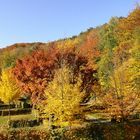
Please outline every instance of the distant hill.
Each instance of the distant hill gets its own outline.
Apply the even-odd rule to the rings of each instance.
[[[86,55],[89,55],[89,57],[94,56],[92,59],[97,59],[96,56],[97,54],[98,56],[98,61],[102,62],[102,58],[105,54],[105,52],[107,56],[107,51],[112,51],[112,55],[114,55],[113,51],[116,50],[123,52],[126,51],[126,48],[130,48],[129,49],[133,47],[135,42],[139,39],[140,21],[140,9],[138,5],[128,16],[129,17],[119,17],[121,18],[115,17],[111,18],[111,20],[107,23],[101,26],[94,28],[89,28],[86,32],[82,32],[78,35],[70,38],[66,38],[51,42],[47,43],[35,42],[37,43],[17,43],[2,49],[0,49],[0,69],[6,68],[14,66],[17,59],[22,59],[36,50],[41,49],[46,49],[52,46],[57,48],[61,48],[63,49],[68,48],[72,48],[74,47],[78,49]],[[97,60],[93,60],[94,61],[98,62]]]

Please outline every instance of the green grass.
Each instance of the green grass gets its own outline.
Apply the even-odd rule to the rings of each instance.
[[[90,113],[86,115],[86,119],[90,120],[103,119],[111,119],[106,115],[108,114],[104,113],[98,112],[100,113]]]

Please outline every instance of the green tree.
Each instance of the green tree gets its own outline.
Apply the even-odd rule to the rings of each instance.
[[[100,29],[99,34],[100,39],[98,40],[100,40],[99,47],[101,51],[101,53],[102,55],[100,60],[98,64],[99,68],[98,71],[98,75],[100,83],[104,88],[108,88],[109,80],[110,79],[108,79],[111,74],[113,70],[113,65],[112,61],[113,57],[113,49],[118,45],[116,35],[115,36],[116,32],[116,28],[119,21],[120,20],[116,17],[113,17],[108,24],[106,24]]]
[[[116,32],[116,28],[119,21],[119,18],[115,17],[114,17],[108,22],[110,23],[106,24],[100,28],[99,32],[99,36],[100,40],[99,47],[101,50],[107,49],[107,48],[111,49],[117,46],[118,42],[117,44]]]
[[[113,61],[112,63],[113,54],[111,50],[107,49],[108,50],[104,51],[104,54],[103,54],[101,59],[99,63],[98,62],[99,67],[98,72],[99,81],[101,85],[104,89],[108,89],[109,87],[109,77],[111,74],[113,70]]]

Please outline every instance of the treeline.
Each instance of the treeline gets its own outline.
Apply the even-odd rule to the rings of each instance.
[[[140,90],[140,7],[138,6],[126,17],[114,17],[107,23],[101,26],[95,28],[91,28],[86,31],[81,33],[77,36],[48,43],[28,43],[16,44],[0,50],[0,67],[1,71],[0,92],[1,100],[6,103],[13,102],[16,97],[23,96],[28,96],[31,100],[32,104],[37,104],[40,106],[49,105],[49,101],[45,101],[50,98],[51,103],[56,104],[51,98],[56,95],[62,96],[60,86],[68,91],[63,90],[63,93],[69,93],[70,98],[74,104],[69,109],[73,110],[74,108],[78,110],[75,106],[79,107],[78,103],[85,103],[92,99],[96,105],[96,103],[104,105],[112,118],[118,118],[125,119],[130,115],[139,112]],[[74,89],[74,93],[79,93],[79,98],[77,102],[71,97],[74,96],[78,98],[77,94],[72,94]],[[56,110],[56,106],[61,104],[57,99],[57,105],[49,110]],[[64,94],[62,100],[69,100]],[[60,108],[62,109],[57,115],[59,116],[64,108]],[[67,109],[69,106],[62,102]],[[65,112],[72,115],[73,112]],[[51,88],[54,93],[50,93]],[[55,111],[50,113],[55,113]]]

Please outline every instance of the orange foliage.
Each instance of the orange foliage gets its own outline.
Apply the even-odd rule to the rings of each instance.
[[[98,48],[99,39],[97,35],[98,31],[97,33],[97,30],[95,30],[89,34],[88,35],[86,38],[85,42],[80,46],[80,51],[79,49],[80,54],[81,54],[87,57],[89,61],[88,62],[88,66],[92,67],[95,71],[97,68],[97,61],[100,56],[100,52]]]
[[[57,49],[54,47],[49,47],[47,51],[41,50],[36,51],[31,55],[27,57],[22,60],[18,60],[16,64],[15,68],[13,68],[13,73],[15,77],[17,82],[24,91],[26,94],[27,92],[29,96],[30,95],[33,100],[34,103],[36,101],[34,100],[42,99],[44,98],[43,93],[44,95],[44,90],[45,88],[48,84],[53,79],[55,70],[61,68],[61,64],[63,60],[68,66],[69,66],[72,71],[73,75],[73,79],[72,82],[75,83],[75,77],[78,76],[79,71],[82,75],[82,79],[83,83],[82,84],[82,88],[87,90],[88,91],[93,83],[97,80],[92,76],[96,71],[92,69],[87,67],[88,62],[87,58],[81,55],[77,54],[74,50],[75,49],[67,49],[65,50]]]

